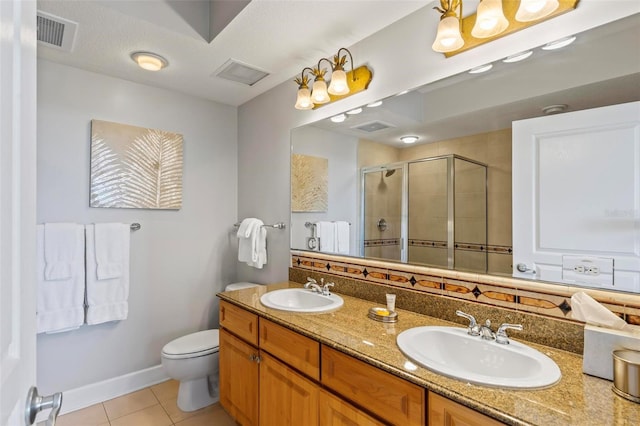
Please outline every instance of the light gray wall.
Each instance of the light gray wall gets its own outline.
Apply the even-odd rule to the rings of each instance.
[[[358,190],[357,186],[358,178],[357,157],[358,141],[356,137],[348,136],[311,126],[306,126],[292,130],[292,153],[301,154],[324,158],[328,160],[328,204],[326,212],[296,212],[291,214],[291,248],[307,249],[306,238],[312,236],[312,230],[304,226],[306,222],[314,223],[318,221],[346,221],[350,223],[349,250],[349,255],[357,255],[360,242],[357,238],[357,223],[358,219],[357,204]]]
[[[439,19],[438,13],[431,9],[440,3],[434,2],[350,47],[356,67],[367,63],[373,72],[373,79],[368,90],[312,111],[299,111],[294,109],[296,86],[291,82],[286,82],[244,104],[239,108],[238,159],[239,172],[238,181],[239,198],[238,207],[239,217],[255,216],[267,221],[287,221],[290,215],[289,177],[290,161],[290,129],[313,122],[394,94],[432,82],[543,44],[638,12],[638,2],[621,0],[604,1],[598,0],[581,0],[577,9],[551,20],[449,58],[432,51],[430,46],[433,40]],[[238,279],[268,283],[286,280],[290,263],[289,246],[289,231],[269,233],[269,262],[262,271],[238,265]],[[317,59],[334,54],[340,46],[319,42]],[[331,28],[327,28],[327,35],[318,40],[332,40]]]
[[[71,389],[158,365],[162,346],[170,340],[186,333],[213,327],[218,324],[216,293],[235,278],[236,242],[230,231],[236,220],[237,192],[237,109],[173,92],[88,72],[42,60],[38,64],[38,171],[37,222],[140,222],[143,228],[131,234],[131,279],[128,320],[93,326],[83,326],[79,330],[53,335],[40,334],[37,339],[37,374],[39,391],[44,394]],[[184,141],[183,207],[178,211],[89,208],[90,160],[90,119],[98,119],[182,133]]]

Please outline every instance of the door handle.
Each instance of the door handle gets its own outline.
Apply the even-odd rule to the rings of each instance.
[[[26,404],[25,419],[27,425],[32,425],[36,418],[37,413],[47,409],[52,409],[46,422],[46,426],[55,426],[56,420],[62,405],[62,393],[58,392],[45,397],[39,395],[36,387],[32,386],[29,390],[27,397]]]

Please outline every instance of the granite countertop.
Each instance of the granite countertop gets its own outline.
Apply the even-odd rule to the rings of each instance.
[[[366,362],[505,423],[513,425],[640,425],[640,405],[626,400],[614,394],[611,389],[612,382],[582,374],[582,357],[568,352],[527,342],[525,343],[547,355],[557,363],[562,373],[562,378],[559,383],[549,388],[540,390],[505,390],[476,385],[443,376],[413,364],[401,353],[396,344],[396,337],[400,332],[413,327],[434,325],[459,326],[442,320],[398,308],[398,323],[387,324],[372,320],[367,317],[368,310],[376,303],[344,295],[344,305],[336,311],[322,314],[309,314],[289,313],[264,307],[259,301],[261,294],[281,288],[302,287],[299,283],[285,282],[279,284],[219,293],[218,298],[234,304]]]

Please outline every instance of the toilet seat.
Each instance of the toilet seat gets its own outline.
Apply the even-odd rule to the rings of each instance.
[[[166,344],[162,350],[162,356],[168,359],[178,359],[193,358],[212,354],[218,352],[219,348],[219,330],[215,329],[211,330],[206,330],[190,334],[176,339]]]

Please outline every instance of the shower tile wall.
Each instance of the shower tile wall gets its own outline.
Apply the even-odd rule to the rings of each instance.
[[[365,245],[365,256],[379,258],[400,260],[401,254],[400,238],[401,234],[401,207],[402,185],[402,171],[401,169],[388,176],[383,172],[377,172],[367,173],[365,179],[365,241],[371,242],[371,245]],[[380,219],[386,220],[386,229],[380,230],[377,225]]]
[[[485,272],[487,268],[487,205],[486,180],[487,168],[459,159],[454,159],[455,169],[455,232],[454,236],[455,248],[455,269]]]

